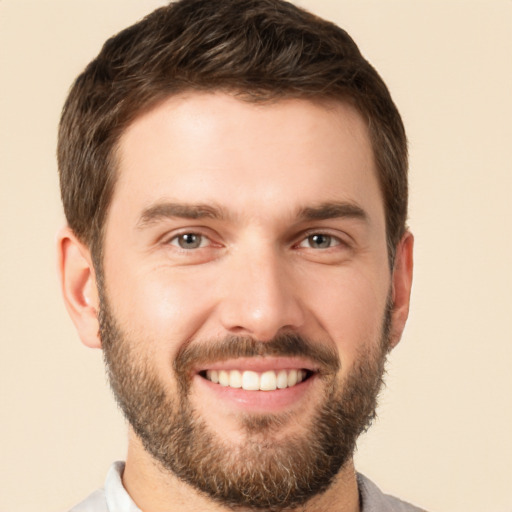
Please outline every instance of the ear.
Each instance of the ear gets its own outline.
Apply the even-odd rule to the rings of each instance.
[[[89,249],[80,242],[69,227],[65,227],[59,233],[57,239],[58,269],[62,293],[67,310],[74,324],[83,343],[87,346],[93,348],[101,348],[98,317],[99,305],[99,298],[96,283],[96,278]]]
[[[397,247],[392,278],[392,312],[390,342],[390,348],[394,348],[400,340],[409,314],[410,296],[412,284],[413,268],[413,251],[414,239],[413,234],[407,231],[402,238]]]

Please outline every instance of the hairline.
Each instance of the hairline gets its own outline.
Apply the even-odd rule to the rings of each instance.
[[[137,109],[133,111],[116,128],[116,133],[108,156],[111,163],[108,167],[108,199],[103,216],[96,220],[97,228],[96,236],[92,236],[90,241],[84,241],[90,250],[95,270],[98,278],[103,279],[103,251],[105,243],[106,226],[119,175],[121,160],[120,152],[123,137],[134,122],[172,98],[183,96],[186,100],[190,95],[201,94],[212,94],[220,93],[227,94],[240,101],[258,105],[270,105],[283,101],[297,99],[305,100],[324,107],[337,104],[347,105],[355,110],[364,122],[372,154],[381,199],[383,203],[385,216],[385,232],[389,266],[392,270],[394,263],[395,248],[391,242],[388,227],[388,210],[381,180],[383,170],[378,167],[376,143],[372,134],[372,120],[358,103],[357,95],[348,89],[339,92],[315,93],[308,94],[303,92],[265,88],[260,90],[249,88],[244,89],[226,86],[216,86],[208,87],[191,84],[166,92],[162,91],[152,99],[148,100]],[[400,239],[408,228],[404,226]]]

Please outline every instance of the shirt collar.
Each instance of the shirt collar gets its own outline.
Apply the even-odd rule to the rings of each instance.
[[[125,463],[121,461],[117,461],[112,464],[107,475],[105,483],[105,497],[109,511],[128,512],[142,512],[135,504],[124,487],[122,481],[122,475],[125,467]]]

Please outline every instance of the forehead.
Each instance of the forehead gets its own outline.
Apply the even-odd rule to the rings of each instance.
[[[290,99],[267,103],[249,103],[223,93],[191,93],[171,97],[137,118],[125,131],[118,145],[118,176],[111,207],[114,211],[120,203],[126,216],[129,210],[135,215],[155,202],[166,200],[175,202],[217,204],[234,215],[244,216],[287,215],[301,207],[307,207],[314,203],[343,200],[355,202],[376,216],[383,216],[383,204],[379,188],[373,154],[366,124],[356,109],[347,103]]]

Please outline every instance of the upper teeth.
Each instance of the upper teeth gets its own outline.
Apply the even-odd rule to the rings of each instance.
[[[269,391],[293,386],[301,382],[306,377],[306,371],[302,370],[292,369],[293,370],[268,371],[260,373],[252,371],[226,370],[206,370],[206,377],[207,379],[222,386],[226,386],[234,388],[241,388],[245,390],[256,390]]]

